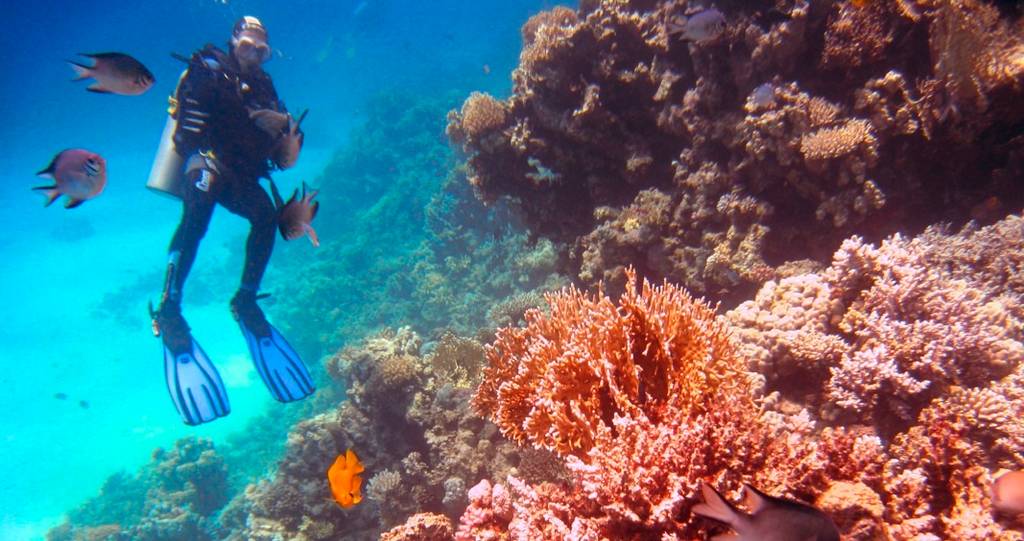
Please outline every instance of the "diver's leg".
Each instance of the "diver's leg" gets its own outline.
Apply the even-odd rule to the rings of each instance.
[[[214,196],[190,182],[183,196],[183,214],[170,246],[169,260],[160,308],[153,313],[154,331],[162,337],[164,349],[164,366],[167,388],[173,403],[183,421],[190,426],[212,421],[229,413],[230,407],[225,387],[215,367],[192,336],[188,325],[181,313],[181,290],[201,240],[211,219],[214,206]]]
[[[276,400],[283,402],[299,400],[313,393],[315,389],[311,376],[297,353],[269,322],[257,304],[257,292],[272,251],[277,225],[276,212],[268,195],[255,181],[232,184],[232,197],[222,197],[218,202],[234,213],[250,220],[251,227],[246,247],[246,258],[240,288],[231,301],[231,308],[245,338],[255,366],[266,386]]]
[[[190,182],[186,187],[183,199],[183,211],[182,216],[169,248],[169,265],[168,282],[165,286],[165,293],[172,302],[180,303],[182,288],[194,262],[200,242],[207,230],[215,207],[214,196],[209,190],[205,191],[196,187],[195,183]]]
[[[250,223],[250,230],[246,244],[246,251],[240,290],[251,291],[254,295],[259,288],[273,249],[277,224],[276,211],[270,198],[256,180],[246,181],[242,180],[231,184],[230,193],[219,199],[220,204],[233,213],[247,219]]]

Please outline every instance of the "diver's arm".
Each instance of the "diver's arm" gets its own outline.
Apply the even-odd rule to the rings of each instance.
[[[211,113],[216,109],[218,93],[217,82],[217,71],[208,66],[204,67],[193,64],[179,86],[176,96],[178,104],[176,117],[177,125],[174,136],[174,143],[179,154],[186,157],[208,150],[212,147],[209,134],[208,124],[211,119]],[[195,62],[215,62],[214,60],[203,58]]]

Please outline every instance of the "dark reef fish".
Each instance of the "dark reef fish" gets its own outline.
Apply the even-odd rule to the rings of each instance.
[[[302,183],[301,196],[299,198],[299,189],[295,190],[288,201],[284,202],[275,184],[271,181],[271,191],[278,214],[278,224],[282,237],[287,240],[292,240],[305,234],[309,235],[310,240],[314,247],[319,247],[318,237],[311,224],[319,209],[319,202],[313,201],[319,190],[309,190],[305,182]]]
[[[54,394],[54,398],[58,400],[65,400],[69,397],[66,393],[60,392],[58,392]]]
[[[289,115],[287,132],[281,138],[278,145],[283,145],[280,154],[280,158],[278,164],[283,170],[292,167],[296,163],[304,141],[304,134],[299,129],[308,112],[308,108],[300,116],[297,121]]]
[[[685,41],[702,42],[713,40],[724,32],[726,25],[725,15],[717,9],[711,8],[696,11],[683,16],[677,16],[669,19],[666,25],[668,34],[678,36]]]
[[[139,95],[147,91],[155,82],[154,76],[141,62],[123,53],[111,52],[107,53],[78,53],[82,56],[88,57],[96,61],[92,67],[73,61],[68,61],[77,74],[75,81],[93,77],[96,82],[87,87],[88,91],[100,93],[113,93],[123,95]]]
[[[838,529],[829,517],[816,508],[796,501],[770,496],[755,489],[748,484],[744,485],[746,505],[750,508],[751,514],[744,513],[729,503],[715,490],[704,482],[701,487],[704,502],[693,506],[693,513],[721,521],[729,525],[736,533],[716,536],[715,540],[746,541],[839,541],[840,537]]]
[[[78,404],[83,409],[89,409],[90,405],[88,401],[84,400],[80,400]]]
[[[53,179],[56,184],[48,186],[39,186],[31,189],[44,191],[47,197],[45,205],[49,207],[60,195],[67,195],[69,199],[65,205],[68,209],[76,207],[86,200],[94,197],[102,192],[106,184],[106,162],[100,155],[84,149],[68,149],[57,154],[46,168],[38,172],[38,176]]]

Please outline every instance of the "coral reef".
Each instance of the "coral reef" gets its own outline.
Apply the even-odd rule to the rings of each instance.
[[[887,458],[880,495],[889,536],[896,539],[1015,539],[1021,536],[1021,524],[994,517],[990,511],[989,488],[996,471],[1024,468],[1024,423],[1020,421],[1024,362],[1024,285],[1020,278],[1024,263],[1024,218],[1012,216],[988,227],[969,226],[955,235],[934,226],[912,240],[896,234],[875,247],[856,238],[848,239],[836,253],[829,269],[768,282],[754,298],[726,314],[751,368],[766,376],[766,387],[782,410],[809,409],[818,422],[843,425],[860,424],[885,442]]]
[[[549,240],[528,240],[502,204],[488,209],[473,197],[462,168],[454,167],[451,148],[443,141],[444,113],[454,99],[388,91],[369,102],[366,122],[353,131],[350,144],[340,149],[316,181],[325,211],[316,218],[323,242],[313,258],[306,252],[289,257],[291,250],[309,250],[296,242],[283,244],[266,281],[275,304],[267,309],[293,343],[304,352],[327,354],[389,326],[409,325],[432,341],[448,330],[467,337],[485,325],[489,306],[513,294],[558,288],[565,283],[555,274],[559,253]]]
[[[483,481],[470,490],[470,504],[461,520],[456,539],[492,538],[535,539],[591,538],[626,539],[695,539],[703,522],[689,512],[702,479],[737,493],[742,479],[776,493],[784,493],[813,501],[840,484],[880,491],[884,452],[877,437],[834,428],[817,432],[806,413],[788,415],[766,409],[756,400],[759,377],[746,371],[722,321],[709,307],[672,285],[638,284],[634,271],[627,269],[626,290],[615,304],[601,292],[591,297],[571,288],[545,296],[550,312],[527,311],[525,328],[501,328],[494,343],[486,348],[489,364],[472,405],[493,420],[509,439],[560,454],[570,474],[571,483],[527,482],[510,475],[506,484]],[[866,524],[853,520],[860,528],[879,533],[878,516],[870,515]]]
[[[748,298],[765,280],[781,277],[780,265],[806,257],[823,262],[852,233],[875,241],[898,230],[911,235],[940,220],[965,223],[980,207],[991,222],[1024,205],[1019,161],[1024,141],[1018,134],[1024,115],[1024,21],[982,0],[931,0],[879,2],[799,2],[782,1],[718,2],[726,27],[717,38],[690,43],[667,33],[665,20],[708,6],[689,1],[587,0],[576,10],[560,7],[533,16],[522,28],[523,44],[510,98],[503,100],[476,93],[449,114],[448,136],[465,151],[470,185],[484,202],[507,201],[532,232],[554,240],[563,270],[586,284],[623,284],[623,267],[635,264],[645,277],[672,279],[693,292],[734,305]]]
[[[469,339],[447,334],[427,356],[420,355],[423,345],[419,336],[408,328],[384,331],[363,341],[358,347],[348,347],[326,361],[328,374],[347,390],[347,399],[332,410],[297,424],[289,435],[287,450],[272,480],[253,484],[229,506],[221,521],[238,539],[335,539],[342,535],[347,539],[377,539],[381,532],[399,525],[414,513],[440,513],[456,519],[466,506],[466,489],[481,478],[502,477],[516,471],[520,453],[491,425],[470,410],[467,377],[479,372],[484,360],[482,348]],[[351,447],[366,467],[366,500],[345,511],[330,500],[325,473],[335,456]],[[436,533],[446,531],[432,519],[424,519],[419,527]]]
[[[753,370],[766,375],[768,392],[779,391],[787,399],[814,410],[821,419],[872,424],[882,434],[890,435],[911,426],[924,406],[955,388],[981,388],[1010,374],[1024,355],[1024,288],[1019,277],[1024,258],[1019,248],[1024,240],[1024,220],[1017,215],[986,228],[968,227],[955,236],[933,227],[911,241],[897,234],[876,247],[856,238],[848,239],[834,255],[832,266],[823,272],[798,275],[767,283],[753,300],[741,304],[727,316],[743,343],[742,350]]]
[[[118,474],[108,479],[100,495],[86,502],[78,509],[70,513],[68,521],[48,533],[47,538],[51,541],[87,539],[125,539],[155,541],[183,539],[207,540],[214,539],[213,515],[224,506],[228,498],[227,467],[208,439],[187,438],[178,441],[171,450],[155,450],[151,462],[135,477]]]

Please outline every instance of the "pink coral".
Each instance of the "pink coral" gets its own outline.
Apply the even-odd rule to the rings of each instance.
[[[505,486],[501,484],[492,485],[487,479],[483,479],[468,491],[469,504],[462,516],[455,537],[456,541],[484,541],[501,539],[513,515],[511,498]]]

